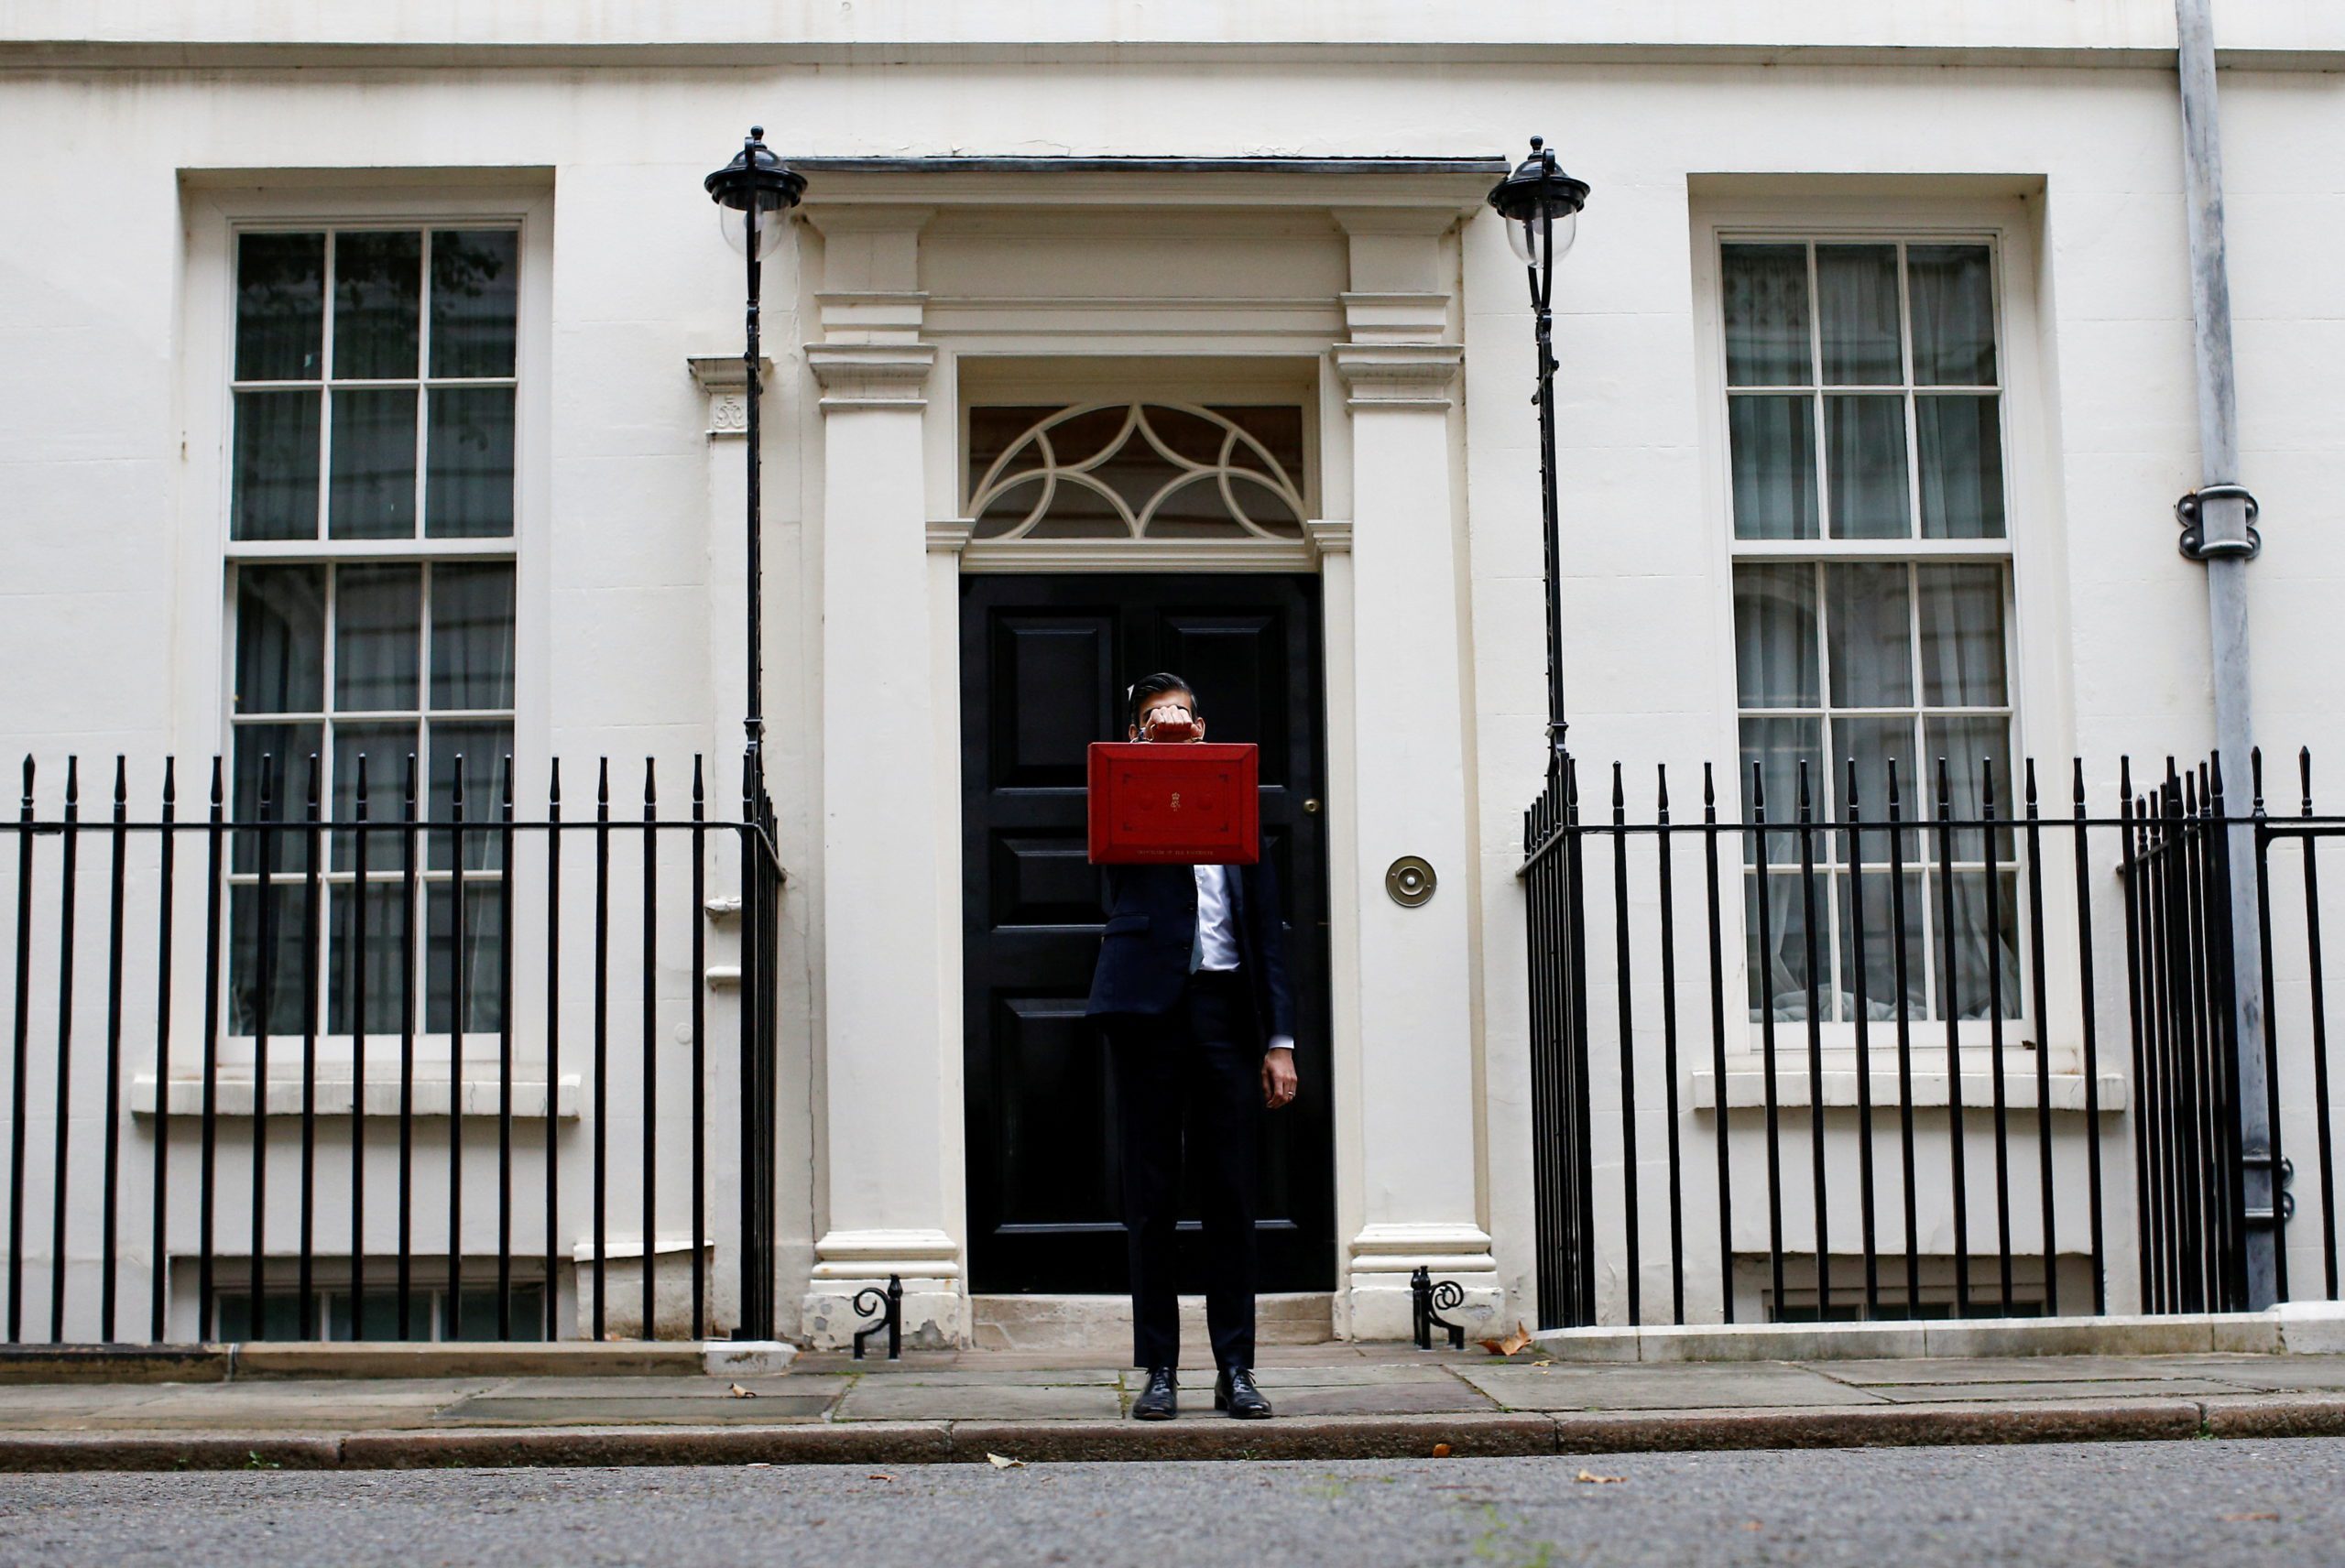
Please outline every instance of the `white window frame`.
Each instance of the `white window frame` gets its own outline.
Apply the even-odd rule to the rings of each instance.
[[[2055,453],[2042,439],[2049,425],[2039,346],[2038,181],[1917,177],[1897,182],[1828,182],[1801,190],[1775,180],[1698,180],[1690,227],[1698,424],[1715,588],[1720,705],[1713,755],[1740,757],[1733,595],[1734,567],[1756,561],[1984,561],[2007,563],[2006,660],[2013,800],[1998,802],[1998,812],[2021,811],[2022,761],[2032,754],[2056,771],[2038,779],[2046,820],[2068,814],[2073,699],[2064,603],[2067,574]],[[1785,243],[1985,243],[1991,250],[2003,445],[2005,534],[2002,539],[1909,539],[1831,540],[1828,513],[1819,510],[1819,539],[1737,540],[1733,528],[1721,246],[1773,240]],[[2045,987],[2056,1013],[2076,986],[2073,892],[2060,837],[2045,844]],[[1729,1073],[1757,1071],[1763,1024],[1747,1016],[1749,943],[1739,897],[1728,916],[1740,961],[1729,978]],[[2034,1015],[2027,942],[2018,941],[2020,1015],[2002,1020],[2005,1075],[2033,1074],[2035,1044],[2047,1037]],[[1911,1027],[1919,1098],[1925,1072],[1938,1081],[1925,1103],[1944,1101],[1945,1020],[1915,1017]],[[1827,1070],[1854,1074],[1857,1024],[1829,1020],[1817,1028]],[[1957,1021],[1966,1076],[1987,1072],[1992,1023],[1984,1018]],[[2048,1041],[2056,1073],[2082,1070],[2073,1021],[2056,1015]],[[1775,1021],[1776,1051],[1805,1062],[1810,1025],[1805,1019]],[[1897,1044],[1893,1019],[1868,1025],[1875,1083]],[[1805,1073],[1780,1069],[1783,1085],[1806,1099]],[[2013,855],[2022,909],[2025,898],[2024,862]],[[1740,779],[1729,799],[1739,818],[1743,785]],[[1880,820],[1881,802],[1866,802],[1867,819]],[[1909,474],[1916,434],[1908,419]],[[1868,907],[1869,923],[1888,914]]]
[[[516,814],[544,800],[543,759],[550,754],[550,599],[547,567],[551,495],[550,435],[552,198],[549,185],[453,170],[411,176],[354,172],[183,176],[185,231],[180,408],[182,420],[172,731],[177,750],[232,758],[235,568],[242,565],[512,561],[516,572],[514,733]],[[508,225],[520,234],[517,308],[514,532],[510,538],[237,540],[230,537],[236,255],[239,235],[250,230],[459,228]],[[507,1000],[517,1062],[544,1062],[543,998],[523,985]],[[515,974],[542,973],[542,933],[518,911],[513,937]],[[464,1031],[460,1054],[468,1082],[498,1061],[499,1033]],[[300,1077],[300,1037],[271,1034],[271,1083]],[[419,1023],[417,1062],[444,1080],[450,1069],[449,1035],[423,1033]],[[252,1035],[225,1035],[219,1044],[223,1070],[249,1073],[256,1060]],[[397,1034],[367,1033],[370,1094],[399,1047]],[[354,1060],[353,1036],[327,1033],[322,1014],[318,1061],[338,1068]],[[180,801],[183,820],[203,811],[201,782]],[[200,1009],[202,974],[179,978]],[[182,779],[202,779],[209,765],[182,768]]]

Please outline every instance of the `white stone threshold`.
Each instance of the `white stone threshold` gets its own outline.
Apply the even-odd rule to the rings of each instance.
[[[1707,1324],[1632,1328],[1603,1326],[1545,1331],[1533,1336],[1542,1355],[1557,1361],[1613,1364],[1709,1361],[1794,1361],[1891,1358],[2016,1356],[2069,1355],[2345,1354],[2345,1302],[2294,1302],[2254,1313],[1827,1323]]]

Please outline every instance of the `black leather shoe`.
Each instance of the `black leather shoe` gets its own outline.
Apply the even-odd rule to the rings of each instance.
[[[1172,1367],[1150,1367],[1145,1387],[1135,1400],[1131,1412],[1132,1419],[1145,1421],[1170,1421],[1177,1414],[1175,1370]]]
[[[1232,1367],[1224,1369],[1215,1386],[1215,1409],[1227,1411],[1234,1420],[1269,1420],[1273,1414],[1272,1407],[1256,1386],[1249,1368]]]

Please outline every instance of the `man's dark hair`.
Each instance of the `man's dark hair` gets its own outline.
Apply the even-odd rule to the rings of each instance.
[[[1168,693],[1178,692],[1187,696],[1192,713],[1203,718],[1202,705],[1194,689],[1183,678],[1170,672],[1159,672],[1142,677],[1132,684],[1128,692],[1128,721],[1134,728],[1139,727],[1145,709]]]

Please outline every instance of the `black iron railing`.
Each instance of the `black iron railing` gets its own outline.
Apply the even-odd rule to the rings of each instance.
[[[2048,800],[2031,761],[2022,768],[2017,804],[1999,767],[1958,780],[1942,762],[1919,789],[1892,764],[1863,781],[1854,762],[1830,792],[1801,765],[1794,801],[1770,800],[1761,768],[1722,805],[1718,779],[1704,769],[1698,819],[1673,818],[1667,770],[1655,770],[1651,814],[1631,821],[1625,770],[1610,769],[1609,810],[1583,816],[1576,768],[1560,762],[1525,819],[1524,862],[1540,1313],[1545,1325],[1735,1320],[1739,1300],[1777,1319],[2082,1312],[2243,1310],[2250,1230],[2281,1226],[2279,1294],[2288,1297],[2289,1138],[2315,1140],[2325,1295],[2339,1294],[2318,844],[2345,824],[2313,811],[2309,758],[2300,757],[2298,811],[2269,816],[2258,775],[2250,811],[2231,811],[2213,762],[2139,789],[2121,768],[2113,813],[2091,814],[2083,764],[2072,762]],[[2259,1022],[2276,1210],[2250,1208],[2241,1114],[2241,985],[2261,986],[2243,1016]],[[2234,975],[2233,884],[2243,877],[2258,914],[2262,975]]]
[[[613,1230],[639,1229],[633,1333],[769,1337],[774,1333],[775,938],[781,881],[770,801],[752,795],[736,821],[711,821],[702,764],[693,761],[687,813],[662,817],[657,768],[646,759],[639,800],[615,800],[608,759],[596,768],[592,812],[565,815],[560,765],[548,769],[543,813],[517,811],[512,760],[496,769],[493,800],[467,799],[464,764],[425,780],[409,757],[372,790],[363,756],[327,801],[313,757],[226,769],[213,759],[201,811],[181,813],[178,769],[163,764],[156,811],[133,816],[130,767],[116,758],[105,815],[86,818],[78,761],[49,795],[27,758],[18,817],[0,825],[0,912],[15,960],[0,1012],[10,1031],[5,1327],[7,1343],[268,1337],[603,1338],[614,1312]],[[737,1058],[714,1051],[707,994],[711,881],[737,887]],[[736,1187],[737,1212],[712,1220],[709,1192]],[[661,1306],[660,1290],[689,1279],[690,1302]],[[661,1275],[662,1236],[690,1253]]]

